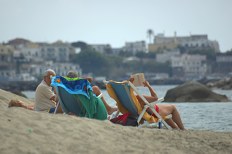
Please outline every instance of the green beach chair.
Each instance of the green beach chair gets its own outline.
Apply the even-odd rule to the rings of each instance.
[[[59,105],[60,105],[64,113],[69,114],[74,114],[80,117],[84,117],[96,119],[101,120],[106,120],[107,118],[107,112],[103,103],[99,95],[97,98],[93,92],[91,85],[86,79],[78,79],[72,80],[74,79],[65,78],[61,76],[56,76],[52,78],[51,86],[54,87],[59,100],[55,110],[55,114]]]
[[[137,123],[139,124],[139,127],[143,127],[145,124],[147,128],[158,122],[162,122],[165,127],[169,129],[171,129],[168,125],[163,119],[167,119],[171,118],[171,114],[170,116],[162,117],[160,115],[154,108],[155,103],[157,103],[164,100],[162,98],[155,102],[151,103],[150,103],[145,99],[143,95],[140,94],[135,86],[129,81],[119,82],[114,81],[110,80],[112,81],[104,81],[106,85],[106,89],[111,98],[112,98],[116,101],[119,111],[123,114],[129,113],[133,115],[138,117]],[[134,91],[137,95],[141,96],[140,97],[145,103],[144,107],[141,106],[137,98],[134,93]],[[149,107],[155,116],[152,115],[146,112]],[[140,125],[140,122],[142,118],[146,121],[146,122]]]

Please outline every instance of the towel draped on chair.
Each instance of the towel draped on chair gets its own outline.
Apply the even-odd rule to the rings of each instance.
[[[96,119],[103,120],[107,119],[107,112],[105,107],[101,99],[97,97],[96,96],[93,92],[91,84],[85,79],[81,79],[77,78],[73,79],[71,78],[67,78],[60,76],[56,76],[52,78],[52,81],[51,86],[55,87],[62,109],[65,113],[70,113],[70,112],[75,114],[78,116],[92,118]]]

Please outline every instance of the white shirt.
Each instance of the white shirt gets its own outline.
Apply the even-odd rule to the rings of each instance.
[[[51,108],[55,107],[55,104],[49,99],[54,96],[55,96],[54,92],[52,91],[52,87],[48,85],[47,84],[43,79],[41,83],[40,83],[36,89],[35,96],[35,106],[34,110],[37,111],[43,111],[47,110],[47,111]]]

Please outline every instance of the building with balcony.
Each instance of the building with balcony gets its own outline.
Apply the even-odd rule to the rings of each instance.
[[[168,37],[163,34],[157,34],[154,38],[154,43],[148,45],[148,51],[151,52],[164,51],[162,50],[172,49],[180,47],[189,48],[201,49],[210,48],[214,50],[216,52],[220,52],[220,50],[218,42],[214,40],[214,41],[208,39],[208,36],[203,34],[201,35],[180,36],[177,36],[175,31],[174,36],[170,36]]]
[[[168,52],[158,53],[156,55],[156,62],[163,63],[170,62],[171,61],[171,57],[180,55],[180,51],[177,49],[172,49],[172,50]]]
[[[126,52],[130,52],[134,55],[139,52],[146,52],[147,50],[146,46],[146,42],[144,41],[138,41],[134,42],[126,42],[124,48],[123,46],[123,51]]]
[[[201,79],[206,76],[207,72],[206,56],[204,55],[197,55],[181,54],[183,55],[175,56],[171,57],[172,76],[178,78],[190,80],[196,80]]]
[[[82,70],[78,64],[68,63],[55,63],[51,61],[48,61],[41,64],[35,64],[24,66],[24,68],[25,68],[23,72],[28,72],[32,75],[37,77],[41,77],[46,70],[50,68],[54,70],[55,71],[57,75],[64,76],[66,76],[68,72],[72,70],[72,71],[76,71],[81,77],[82,73]]]
[[[214,68],[211,68],[214,70],[212,71],[222,75],[226,75],[230,73],[232,73],[232,53],[228,54],[230,53],[219,53],[221,54],[217,54],[216,57],[216,64]]]
[[[75,51],[74,46],[73,48],[70,44],[66,43],[54,43],[52,44],[46,44],[40,45],[41,51],[41,55],[42,59],[46,60],[47,61],[51,60],[55,62],[68,62],[70,59],[70,53],[76,52]]]
[[[14,49],[10,46],[6,45],[0,45],[0,63],[1,61],[0,65],[2,65],[6,63],[12,62],[13,58]]]

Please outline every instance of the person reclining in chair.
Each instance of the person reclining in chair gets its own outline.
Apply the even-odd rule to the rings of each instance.
[[[165,121],[173,128],[176,129],[186,130],[185,129],[181,119],[180,115],[175,105],[171,104],[155,104],[154,108],[162,117],[167,116],[171,114],[172,116],[172,118]],[[151,96],[144,95],[145,98],[149,103],[154,102],[158,100],[158,97],[156,93],[147,80],[142,83],[145,85],[143,86],[148,88],[151,95]],[[145,103],[137,94],[136,96],[137,98],[142,107],[146,104]],[[134,78],[131,78],[129,80],[132,84],[134,80]]]

